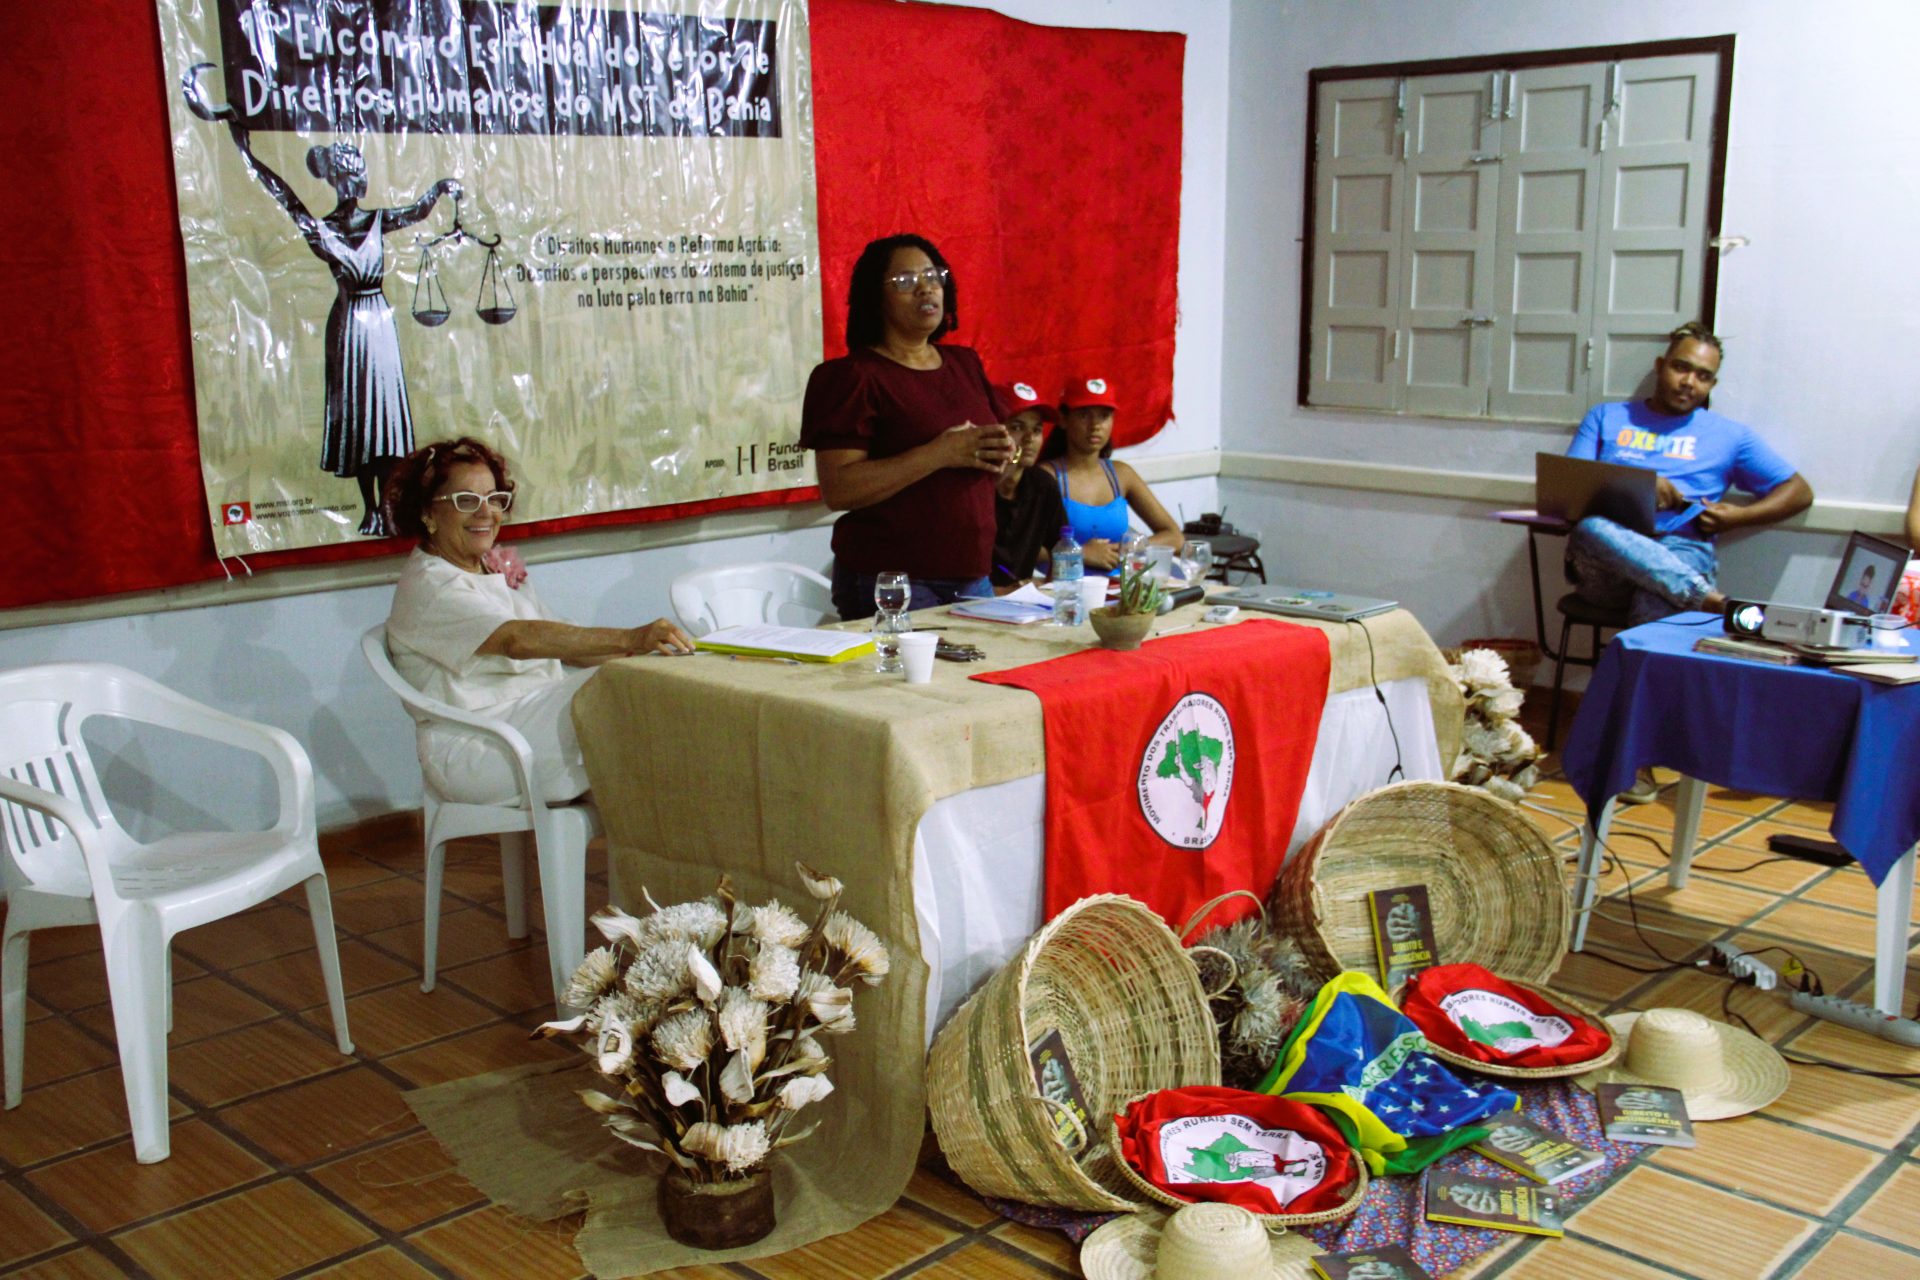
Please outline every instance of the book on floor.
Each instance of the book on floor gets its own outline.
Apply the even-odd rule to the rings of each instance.
[[[1516,1112],[1493,1120],[1487,1137],[1473,1144],[1471,1149],[1504,1166],[1542,1185],[1552,1185],[1603,1164],[1605,1157]]]
[[[1669,1087],[1623,1082],[1608,1082],[1597,1085],[1595,1092],[1605,1135],[1609,1140],[1632,1143],[1694,1147],[1696,1140],[1681,1091]]]
[[[1531,1183],[1508,1179],[1484,1178],[1429,1172],[1424,1215],[1430,1220],[1468,1226],[1555,1237],[1564,1235],[1557,1193]]]
[[[1309,1260],[1316,1275],[1325,1280],[1431,1280],[1430,1273],[1417,1263],[1404,1247],[1395,1245],[1344,1253],[1317,1255]]]
[[[1439,963],[1434,929],[1427,888],[1423,883],[1369,892],[1368,899],[1377,956],[1384,988],[1390,993],[1409,977]]]

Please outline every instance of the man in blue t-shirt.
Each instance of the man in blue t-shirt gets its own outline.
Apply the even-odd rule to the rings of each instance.
[[[1655,360],[1655,393],[1645,401],[1601,404],[1590,410],[1581,423],[1567,455],[1649,468],[1658,472],[1655,537],[1640,535],[1600,515],[1581,520],[1568,541],[1568,568],[1580,596],[1602,607],[1626,609],[1634,625],[1684,610],[1724,608],[1725,598],[1716,588],[1717,562],[1712,540],[1721,531],[1777,523],[1811,506],[1814,494],[1805,479],[1750,428],[1701,406],[1716,383],[1722,355],[1720,339],[1695,321],[1674,331],[1665,355]],[[1724,501],[1731,486],[1757,496],[1745,505]]]

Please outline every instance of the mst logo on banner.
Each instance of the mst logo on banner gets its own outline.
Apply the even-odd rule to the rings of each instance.
[[[529,520],[731,496],[812,483],[795,438],[806,375],[822,350],[806,14],[803,0],[660,0],[547,6],[520,0],[157,0],[173,101],[175,171],[188,276],[203,477],[217,546],[223,555],[382,536],[381,481],[392,461],[431,439],[473,433],[504,451],[522,483],[516,517]]]
[[[1137,787],[1141,811],[1157,835],[1170,844],[1183,848],[1206,849],[1220,833],[1233,783],[1234,752],[1232,723],[1224,705],[1205,693],[1190,693],[1180,698],[1155,729],[1140,760]]]

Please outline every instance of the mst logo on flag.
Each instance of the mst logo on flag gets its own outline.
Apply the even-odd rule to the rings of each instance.
[[[1532,1048],[1554,1047],[1566,1041],[1573,1033],[1573,1027],[1563,1019],[1534,1012],[1513,999],[1489,990],[1470,988],[1445,995],[1439,1002],[1440,1008],[1469,1039],[1508,1055]]]
[[[1172,1184],[1253,1182],[1270,1192],[1278,1204],[1284,1205],[1320,1184],[1327,1177],[1327,1156],[1322,1146],[1291,1130],[1266,1128],[1241,1115],[1205,1115],[1180,1118],[1161,1126],[1159,1133],[1160,1153],[1168,1181]]]
[[[1204,693],[1189,693],[1178,700],[1151,735],[1140,762],[1136,785],[1141,811],[1156,834],[1168,843],[1180,848],[1205,849],[1218,837],[1223,823],[1234,774],[1234,748],[1232,722],[1221,702]]]
[[[1044,911],[1049,918],[1090,893],[1126,893],[1176,924],[1231,889],[1266,890],[1274,881],[1295,823],[1323,712],[1330,668],[1329,640],[1319,629],[1255,619],[1207,633],[1171,636],[1130,654],[1094,650],[973,678],[1029,690],[1040,697],[1047,759]],[[1212,907],[1196,927],[1231,921],[1259,908],[1241,897]]]

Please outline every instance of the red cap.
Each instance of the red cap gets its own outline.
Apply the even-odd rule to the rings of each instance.
[[[995,389],[1007,407],[1006,417],[1010,419],[1025,411],[1031,410],[1039,412],[1046,421],[1058,424],[1059,414],[1053,405],[1040,399],[1036,390],[1031,384],[1017,381],[1009,384],[996,384]]]
[[[1062,410],[1091,407],[1104,407],[1117,410],[1117,403],[1111,391],[1109,382],[1105,378],[1094,377],[1069,381],[1059,403]]]

